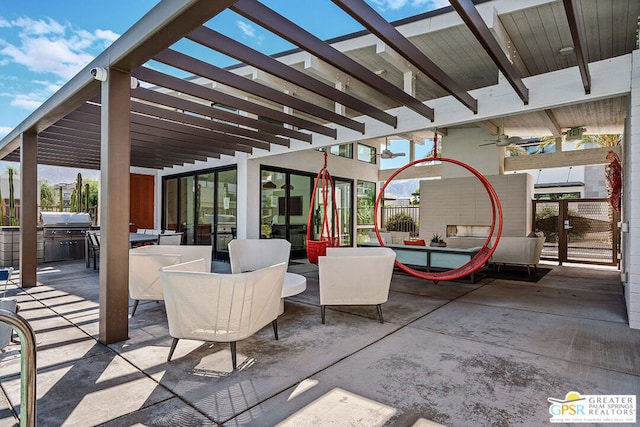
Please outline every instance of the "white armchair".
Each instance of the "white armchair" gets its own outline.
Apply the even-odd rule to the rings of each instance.
[[[129,295],[135,302],[130,316],[134,316],[140,300],[163,300],[163,294],[159,276],[160,268],[167,266],[197,259],[203,259],[208,272],[211,268],[211,246],[167,246],[148,245],[129,250]]]
[[[290,256],[291,243],[284,239],[235,239],[230,241],[228,245],[230,261],[232,273],[238,273],[257,270],[258,269],[284,262],[288,264]]]
[[[380,322],[384,323],[381,304],[387,302],[396,254],[391,248],[327,248],[326,256],[319,257],[319,283],[322,323],[325,324],[325,305],[376,305]]]
[[[163,300],[163,295],[158,272],[163,267],[181,263],[181,256],[178,254],[156,254],[130,253],[129,260],[129,297],[134,300],[134,305],[130,316],[134,316],[140,300]]]
[[[540,259],[545,240],[544,234],[534,237],[501,237],[490,261],[499,269],[501,265],[521,265],[527,267],[527,273],[530,274],[530,266],[537,270],[537,265]],[[491,244],[495,245],[495,238],[491,238]]]
[[[204,271],[205,262],[198,260],[189,262],[162,268],[160,272],[170,333],[174,338],[166,361],[170,361],[179,340],[184,339],[230,343],[233,369],[237,368],[236,355],[236,342],[252,335],[268,324],[272,323],[276,340],[278,339],[277,320],[284,276],[287,266],[286,262],[251,272],[234,274],[225,274],[209,273]]]

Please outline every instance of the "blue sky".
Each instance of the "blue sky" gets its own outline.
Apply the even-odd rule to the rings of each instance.
[[[0,139],[15,127],[97,55],[159,2],[158,0],[112,0],[98,4],[84,0],[28,0],[24,1],[0,0]],[[328,0],[261,0],[265,4],[323,39],[330,38],[361,30],[361,26]],[[228,36],[241,40],[248,45],[266,53],[276,53],[293,47],[260,27],[229,11],[225,11],[207,24]],[[448,0],[366,0],[390,22],[448,5]],[[230,65],[236,61],[221,55],[213,55],[210,60],[220,66]],[[195,48],[188,42],[184,42],[175,47],[182,51]],[[4,172],[5,167],[0,166],[0,170]]]

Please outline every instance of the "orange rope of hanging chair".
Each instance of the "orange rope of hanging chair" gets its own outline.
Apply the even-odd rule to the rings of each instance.
[[[324,165],[317,175],[315,181],[310,204],[308,217],[306,245],[307,255],[310,263],[317,264],[319,256],[325,256],[327,247],[335,247],[339,246],[339,231],[336,232],[338,216],[337,207],[335,201],[335,193],[331,176],[327,168],[327,153],[325,150],[324,155]],[[311,240],[311,231],[315,201],[315,197],[317,192],[319,182],[322,199],[322,220],[318,238],[320,240]],[[331,190],[331,199],[333,219],[330,225],[328,214],[329,192]]]

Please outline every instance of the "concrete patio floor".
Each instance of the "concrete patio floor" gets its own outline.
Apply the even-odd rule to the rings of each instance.
[[[640,330],[632,330],[627,326],[622,288],[617,270],[579,266],[557,266],[537,283],[486,278],[476,283],[442,282],[436,285],[401,273],[394,274],[389,300],[383,307],[385,324],[377,322],[375,307],[328,307],[326,325],[321,325],[317,267],[295,262],[288,269],[308,277],[307,291],[286,300],[285,312],[278,320],[280,340],[275,341],[270,325],[248,339],[237,343],[239,370],[232,371],[229,345],[180,340],[171,363],[165,362],[171,342],[163,303],[142,302],[129,324],[129,340],[106,346],[98,342],[98,274],[79,261],[39,265],[39,287],[23,290],[10,285],[7,294],[18,299],[21,315],[31,323],[37,338],[37,421],[40,426],[197,426],[201,425],[310,426],[424,426],[436,423],[449,426],[542,426],[550,422],[548,397],[563,399],[570,390],[585,394],[640,394]],[[19,345],[11,344],[0,357],[0,426],[17,425],[20,408]],[[214,263],[217,271],[228,271],[228,264]]]

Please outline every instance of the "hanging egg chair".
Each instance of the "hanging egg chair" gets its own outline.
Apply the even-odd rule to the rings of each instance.
[[[335,195],[332,178],[327,168],[327,153],[325,150],[324,155],[324,163],[323,167],[316,176],[309,209],[307,228],[306,245],[307,256],[310,263],[317,264],[319,256],[325,256],[327,247],[338,247],[340,241],[338,227],[338,213],[335,201]],[[314,216],[315,198],[318,193],[322,200],[318,208],[319,212],[315,219],[319,225],[317,240],[311,240],[311,231],[314,224]],[[332,209],[328,208],[330,203]],[[329,199],[329,192],[332,194]]]

